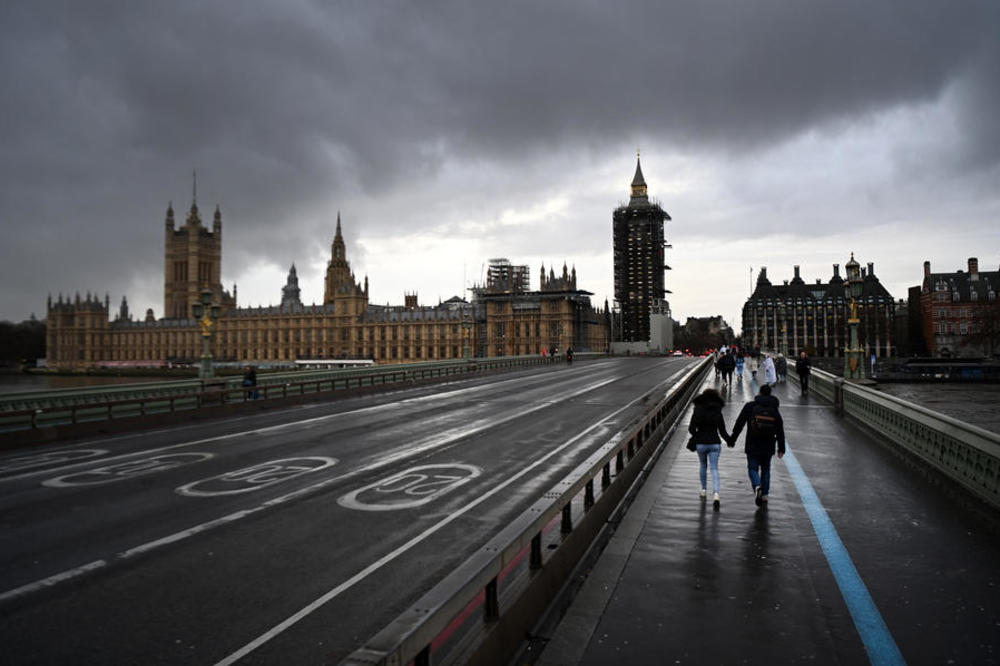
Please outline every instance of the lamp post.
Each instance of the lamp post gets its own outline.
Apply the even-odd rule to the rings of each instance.
[[[464,316],[461,324],[463,331],[463,358],[467,361],[471,359],[471,353],[470,340],[472,324],[468,315]]]
[[[195,319],[199,320],[202,338],[202,353],[199,374],[199,378],[204,379],[214,377],[212,349],[212,343],[215,333],[215,325],[220,313],[220,308],[218,304],[213,302],[213,292],[208,288],[204,288],[200,294],[200,302],[193,304],[192,311]]]
[[[779,315],[781,322],[781,339],[778,352],[787,357],[787,311],[783,302],[779,306]]]
[[[848,320],[850,340],[849,345],[845,352],[845,360],[844,375],[845,379],[860,379],[863,375],[863,352],[859,344],[858,328],[860,321],[858,313],[857,301],[862,296],[863,284],[860,274],[860,265],[856,261],[852,252],[850,261],[845,265],[847,276],[847,294],[850,299],[850,315]]]

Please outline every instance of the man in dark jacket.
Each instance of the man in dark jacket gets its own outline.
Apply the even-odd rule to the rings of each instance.
[[[782,458],[786,450],[782,419],[778,408],[780,403],[777,397],[771,395],[771,387],[765,384],[760,387],[759,394],[744,406],[735,423],[730,444],[732,447],[746,425],[745,453],[747,457],[749,477],[754,491],[756,506],[764,506],[768,499],[770,480],[770,466],[777,442],[777,457]]]
[[[811,371],[811,363],[805,351],[801,351],[799,357],[796,361],[795,368],[800,380],[801,392],[803,395],[808,393],[808,382]]]

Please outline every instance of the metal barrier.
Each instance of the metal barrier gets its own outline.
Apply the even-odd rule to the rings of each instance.
[[[433,655],[435,663],[506,664],[570,575],[576,565],[615,512],[624,510],[624,499],[636,490],[665,445],[663,437],[683,412],[711,365],[708,358],[693,367],[661,397],[649,396],[647,412],[612,437],[579,466],[395,620],[340,663],[345,666],[431,664],[433,641],[482,594],[484,610],[459,647],[443,655]],[[510,589],[500,589],[500,574],[527,554],[526,575],[510,577]],[[557,543],[542,548],[545,527],[557,521],[561,527]],[[583,509],[579,519],[573,523],[573,505]]]
[[[96,422],[249,402],[256,399],[265,400],[434,379],[457,375],[481,374],[552,363],[540,356],[515,356],[366,367],[362,368],[288,372],[263,375],[255,388],[243,387],[241,377],[216,378],[211,385],[198,380],[157,382],[23,393],[0,396],[0,433],[33,430],[44,427]],[[581,353],[573,357],[580,361],[603,357],[596,353]]]
[[[852,418],[894,444],[907,454],[938,470],[995,508],[1000,509],[1000,435],[875,390],[845,380],[823,371],[813,370],[810,376],[810,389],[833,403],[838,413]]]

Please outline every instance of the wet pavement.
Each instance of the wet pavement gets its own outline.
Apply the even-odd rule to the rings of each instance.
[[[698,457],[684,448],[689,411],[636,500],[535,663],[548,666],[615,664],[855,664],[859,663],[964,664],[1000,664],[1000,536],[996,524],[966,510],[959,501],[851,423],[836,416],[830,406],[818,396],[800,396],[797,385],[777,386],[790,454],[772,464],[771,501],[766,509],[756,507],[747,477],[742,438],[735,449],[724,448],[720,461],[721,508],[714,512],[711,501],[699,499]],[[724,391],[726,425],[731,429],[740,408],[758,388],[745,380]]]

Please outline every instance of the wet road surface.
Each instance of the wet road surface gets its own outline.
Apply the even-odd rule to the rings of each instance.
[[[639,413],[650,393],[663,391],[693,363],[687,359],[604,359],[528,370],[217,420],[7,453],[0,457],[0,657],[2,664],[139,663],[336,663],[395,617]]]

